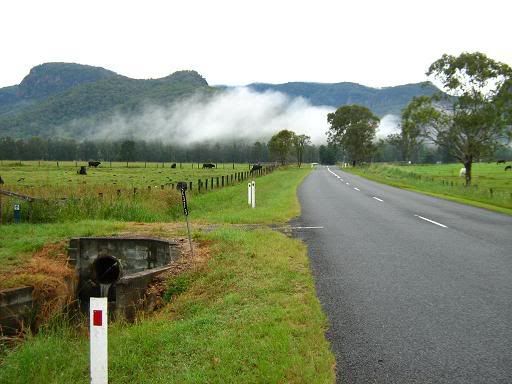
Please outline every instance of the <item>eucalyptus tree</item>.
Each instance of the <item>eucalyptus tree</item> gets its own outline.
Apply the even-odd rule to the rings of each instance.
[[[302,135],[294,135],[293,140],[293,145],[295,149],[297,158],[297,163],[299,168],[301,167],[303,160],[303,156],[306,145],[311,144],[311,137],[304,134],[300,134]]]
[[[328,143],[342,148],[348,154],[354,165],[366,159],[370,158],[376,148],[374,144],[376,131],[380,121],[368,108],[358,105],[348,105],[338,108],[335,112],[327,114],[327,120],[330,125],[328,132]]]
[[[295,136],[294,132],[285,129],[280,131],[271,138],[268,144],[268,148],[273,155],[278,158],[282,165],[286,164],[287,157],[290,152],[293,145],[293,140]]]
[[[463,53],[457,57],[445,54],[438,60],[431,64],[427,72],[441,87],[444,92],[433,96],[413,99],[406,109],[409,113],[408,120],[413,127],[421,132],[421,136],[444,148],[460,162],[464,165],[466,172],[466,186],[471,184],[473,162],[494,152],[496,148],[510,140],[512,117],[512,69],[506,64],[492,60],[482,53]]]

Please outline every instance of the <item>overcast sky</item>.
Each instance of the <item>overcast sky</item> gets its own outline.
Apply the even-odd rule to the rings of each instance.
[[[211,84],[243,85],[253,82],[279,83],[293,81],[335,82],[350,81],[372,86],[386,86],[423,81],[427,67],[444,53],[458,54],[464,51],[481,51],[495,59],[512,65],[511,18],[512,2],[501,0],[435,0],[425,1],[403,0],[300,1],[260,0],[256,1],[194,0],[169,1],[57,0],[3,0],[0,7],[0,36],[1,42],[0,87],[19,83],[32,67],[43,62],[62,61],[101,66],[132,78],[159,78],[181,69],[195,69]]]

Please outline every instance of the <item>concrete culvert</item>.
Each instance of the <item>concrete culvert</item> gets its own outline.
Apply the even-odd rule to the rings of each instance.
[[[92,267],[93,269],[93,278],[97,283],[102,284],[111,284],[115,283],[120,279],[121,275],[121,265],[118,259],[112,256],[103,256],[97,258],[93,263]]]

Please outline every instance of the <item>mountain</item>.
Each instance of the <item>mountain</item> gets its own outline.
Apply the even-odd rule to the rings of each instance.
[[[377,115],[382,117],[387,114],[394,114],[399,115],[401,111],[409,102],[414,96],[427,95],[429,96],[440,91],[432,83],[428,82],[402,85],[398,86],[381,88],[373,88],[354,83],[347,82],[337,83],[319,83],[292,82],[283,84],[252,83],[247,86],[258,92],[274,91],[281,92],[291,97],[302,97],[307,100],[313,105],[320,106],[330,106],[337,108],[340,106],[350,104],[359,104],[365,106]]]
[[[216,92],[196,71],[180,71],[159,79],[140,80],[128,78],[102,68],[70,63],[46,63],[33,68],[20,84],[10,87],[0,88],[0,136],[24,137],[35,136],[47,137],[56,136],[80,137],[82,125],[72,124],[79,119],[93,125],[118,113],[136,113],[147,103],[165,105],[200,91],[207,93]]]
[[[179,71],[163,78],[143,80],[129,78],[103,68],[72,63],[45,63],[32,68],[27,76],[17,85],[0,88],[0,136],[10,136],[14,138],[41,137],[85,138],[92,128],[99,126],[103,122],[112,120],[116,115],[121,115],[128,120],[139,115],[147,105],[166,106],[194,94],[212,95],[224,91],[230,87],[210,87],[205,79],[195,71]],[[412,84],[376,89],[353,83],[335,83],[331,84],[296,82],[282,84],[253,83],[247,86],[257,92],[278,91],[293,97],[302,97],[314,105],[330,106],[334,108],[347,104],[359,104],[369,107],[376,115],[399,114],[413,96],[430,95],[438,91],[431,83]]]

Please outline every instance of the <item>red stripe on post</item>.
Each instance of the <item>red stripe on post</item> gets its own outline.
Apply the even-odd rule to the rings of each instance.
[[[102,310],[93,310],[93,325],[96,326],[102,326]]]

